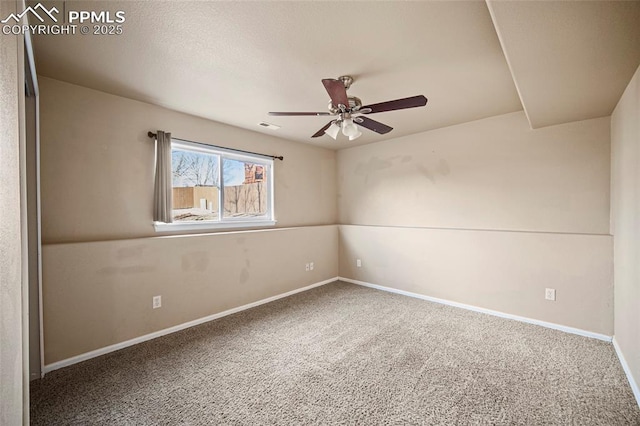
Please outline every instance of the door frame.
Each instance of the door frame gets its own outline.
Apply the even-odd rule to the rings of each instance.
[[[35,128],[26,129],[27,133],[34,131],[34,136],[33,141],[35,144],[35,176],[27,176],[27,182],[34,179],[35,197],[36,220],[35,227],[35,250],[29,247],[29,256],[35,255],[37,259],[35,270],[29,270],[29,275],[34,274],[37,278],[37,294],[33,294],[29,291],[29,299],[37,297],[38,304],[37,317],[38,315],[39,361],[39,371],[30,371],[29,378],[31,380],[44,377],[44,340],[43,317],[42,278],[42,251],[41,228],[40,159],[40,111],[39,98],[40,94],[35,63],[33,44],[30,32],[25,32],[24,41],[25,63],[25,88],[28,88],[30,93],[25,94],[25,97],[34,98],[34,112],[27,111],[27,100],[25,100],[25,114],[33,113],[35,115],[31,121]],[[29,315],[30,317],[34,314],[30,311]]]

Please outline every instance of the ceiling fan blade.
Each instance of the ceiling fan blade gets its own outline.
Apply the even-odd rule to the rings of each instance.
[[[269,112],[268,115],[273,116],[325,116],[332,115],[328,112]]]
[[[341,104],[347,107],[349,106],[349,104],[345,86],[343,82],[339,80],[333,79],[323,79],[322,82],[330,97],[332,102],[333,106],[337,107]]]
[[[363,116],[359,116],[354,119],[354,121],[357,124],[375,132],[379,134],[385,134],[393,130],[393,128],[379,122]]]
[[[310,137],[314,138],[318,137],[323,136],[326,130],[332,125],[333,121],[331,121],[328,123],[319,130],[313,135]]]
[[[420,95],[411,97],[384,102],[368,105],[361,107],[361,110],[367,108],[372,110],[368,114],[396,110],[425,106],[427,102],[427,97]]]

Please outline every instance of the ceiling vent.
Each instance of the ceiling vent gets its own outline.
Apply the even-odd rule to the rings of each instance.
[[[271,129],[272,130],[277,130],[281,127],[270,123],[265,122],[261,122],[257,124],[261,125],[260,126]]]

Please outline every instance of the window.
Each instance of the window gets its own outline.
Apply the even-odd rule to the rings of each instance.
[[[262,156],[237,153],[203,145],[172,139],[171,144],[172,190],[172,211],[173,223],[155,222],[155,228],[160,231],[267,226],[275,224],[273,209],[273,160]]]

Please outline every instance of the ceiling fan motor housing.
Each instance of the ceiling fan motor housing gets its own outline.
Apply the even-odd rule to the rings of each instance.
[[[349,105],[349,109],[353,110],[354,108],[356,109],[360,109],[358,108],[362,107],[362,102],[359,98],[354,96],[350,96],[349,98],[348,96]]]
[[[355,108],[356,110],[362,107],[362,101],[357,97],[353,96],[349,96],[348,99],[348,109],[352,110],[352,112]],[[332,115],[336,115],[340,113],[340,109],[333,105],[332,101],[330,99],[328,106],[329,111]]]

